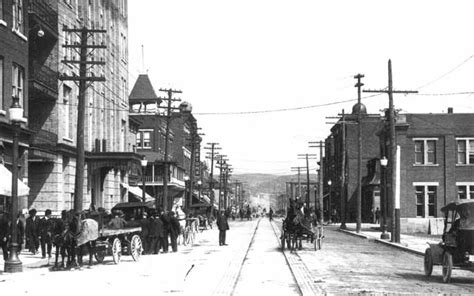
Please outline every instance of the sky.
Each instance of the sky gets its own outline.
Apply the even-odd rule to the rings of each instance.
[[[309,147],[308,142],[324,140],[330,133],[332,119],[343,111],[349,113],[357,100],[354,75],[360,73],[365,75],[363,89],[382,89],[388,86],[387,62],[392,59],[394,89],[402,90],[418,90],[418,95],[394,95],[395,108],[407,113],[446,113],[448,107],[453,107],[455,113],[474,113],[474,45],[472,12],[474,8],[472,1],[349,1],[214,0],[129,0],[129,80],[131,89],[139,73],[148,73],[156,91],[161,87],[182,89],[181,99],[192,104],[194,114],[204,134],[203,143],[218,142],[236,173],[254,173],[291,174],[291,167],[304,166],[306,161],[298,159],[298,154],[310,153],[319,155],[319,149]],[[373,94],[363,94],[362,103],[366,105],[369,113],[379,113],[389,105],[387,94],[369,97]],[[291,109],[286,111],[255,113],[246,112],[280,110]]]

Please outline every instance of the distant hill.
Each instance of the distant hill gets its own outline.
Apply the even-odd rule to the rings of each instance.
[[[244,188],[249,191],[250,195],[255,195],[259,193],[266,193],[273,194],[286,193],[286,182],[293,181],[298,181],[298,175],[283,175],[261,174],[257,173],[255,174],[236,174],[232,176],[232,180],[238,180],[245,183]],[[306,181],[306,174],[300,174],[300,180],[303,185]],[[310,174],[310,179],[312,182],[316,181],[317,177],[315,174]]]

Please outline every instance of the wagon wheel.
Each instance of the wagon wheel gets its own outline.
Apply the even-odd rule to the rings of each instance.
[[[433,266],[433,261],[432,252],[430,248],[427,248],[424,255],[424,271],[426,276],[430,276],[432,274]]]
[[[112,248],[112,252],[113,260],[115,264],[118,264],[120,261],[122,250],[121,242],[119,238],[115,238],[113,241]]]
[[[443,263],[442,268],[443,282],[445,283],[449,283],[451,279],[451,275],[453,267],[453,261],[452,256],[449,252],[445,252],[443,256]]]
[[[133,236],[130,243],[130,253],[134,261],[138,261],[143,250],[142,242],[139,236],[137,235],[133,235]]]
[[[101,248],[97,248],[94,255],[95,258],[98,263],[103,263],[104,260],[106,255],[106,250]]]

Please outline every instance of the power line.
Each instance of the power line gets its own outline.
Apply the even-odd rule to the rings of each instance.
[[[417,88],[418,90],[434,83],[442,79],[450,74],[455,71],[466,63],[474,57],[474,55],[471,55],[461,63],[456,66],[447,72],[437,78],[422,85]]]

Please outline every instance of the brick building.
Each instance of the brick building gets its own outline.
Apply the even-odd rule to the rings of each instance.
[[[146,192],[159,200],[159,204],[163,204],[163,179],[166,124],[166,106],[160,106],[162,100],[158,98],[148,76],[143,74],[138,77],[129,97],[130,116],[141,122],[136,139],[136,151],[145,157],[148,161],[145,173],[146,187]],[[186,179],[189,187],[199,180],[200,170],[200,160],[199,156],[200,146],[200,138],[197,131],[197,122],[191,112],[189,103],[183,102],[179,107],[179,112],[172,111],[170,115],[170,129],[168,149],[169,176],[168,181],[168,205],[171,205],[174,198],[184,197]],[[135,183],[131,183],[132,186],[142,186],[141,178]],[[195,144],[191,145],[191,139],[195,139]],[[192,165],[191,158],[195,158]],[[193,164],[193,170],[190,169]]]
[[[436,217],[442,217],[440,209],[449,202],[459,199],[470,199],[474,197],[474,114],[456,114],[449,108],[448,113],[438,114],[398,114],[396,125],[396,142],[400,150],[400,200],[401,228],[402,232],[427,231],[430,226],[434,228]],[[380,135],[382,152],[385,156],[387,147],[388,132],[383,129]],[[388,199],[392,200],[390,194],[391,190],[388,183]],[[390,214],[392,207],[392,203],[388,203]]]
[[[29,140],[31,133],[28,128],[29,109],[28,106],[28,82],[27,78],[28,66],[28,27],[28,8],[29,2],[25,0],[5,0],[0,2],[0,161],[7,169],[11,170],[12,162],[12,147],[13,129],[9,119],[8,109],[10,108],[13,96],[19,97],[20,104],[23,108],[24,112],[24,121],[21,125],[21,129],[19,133],[19,179],[28,184],[28,154]],[[27,196],[19,196],[19,208],[25,208],[27,203]],[[0,208],[4,208],[9,200],[6,196],[0,196]],[[1,180],[3,186],[11,186],[11,180]]]
[[[88,43],[105,44],[107,48],[94,50],[94,60],[105,61],[105,66],[94,66],[92,70],[95,76],[104,76],[107,82],[96,82],[87,88],[84,137],[85,147],[85,166],[83,208],[88,208],[91,204],[109,209],[115,204],[128,199],[127,188],[129,174],[139,163],[139,156],[133,153],[132,143],[128,142],[130,130],[128,112],[128,51],[127,36],[128,32],[127,1],[85,0],[50,1],[46,0],[31,1],[29,18],[33,25],[30,35],[38,28],[46,33],[40,38],[33,38],[30,42],[30,112],[34,114],[29,125],[34,132],[29,163],[30,179],[30,194],[27,206],[43,210],[47,208],[57,211],[73,207],[76,157],[78,86],[73,81],[58,81],[58,75],[78,75],[77,65],[61,63],[65,59],[79,59],[78,54],[71,48],[64,48],[63,45],[79,44],[80,39],[75,32],[64,32],[63,28],[94,28],[107,30],[107,34],[94,34]]]
[[[355,221],[356,215],[356,205],[358,182],[357,183],[358,165],[358,134],[357,113],[359,109],[359,104],[353,105],[352,114],[343,114],[337,123],[331,129],[331,134],[325,139],[325,147],[323,183],[324,201],[324,210],[329,209],[328,203],[331,199],[331,209],[335,209],[340,217],[341,212],[341,196],[346,196],[346,221]],[[374,158],[378,159],[380,154],[380,148],[379,139],[377,134],[382,125],[381,116],[376,114],[368,114],[365,106],[361,104],[360,109],[361,113],[362,163],[361,179],[363,179],[362,206],[362,222],[369,222],[372,208],[380,206],[380,181],[376,179],[362,178],[371,174],[371,162]],[[342,182],[342,174],[345,174],[344,185]],[[327,182],[331,179],[331,185]]]

